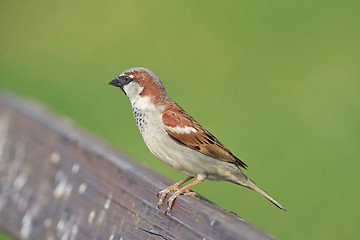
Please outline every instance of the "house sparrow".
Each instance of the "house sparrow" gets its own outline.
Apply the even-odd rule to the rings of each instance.
[[[169,192],[175,191],[168,201],[168,205],[167,212],[171,210],[176,199],[180,195],[185,195],[196,197],[196,193],[188,190],[193,186],[207,179],[212,180],[223,180],[247,187],[254,190],[262,195],[269,200],[279,208],[285,210],[282,206],[260,188],[249,178],[242,172],[241,168],[246,169],[247,165],[238,158],[215,137],[205,129],[174,101],[169,97],[160,80],[153,72],[145,68],[140,67],[136,67],[127,70],[122,73],[109,82],[109,84],[120,88],[131,102],[133,114],[137,125],[147,146],[154,155],[160,160],[179,171],[189,176],[188,177],[159,192],[160,198],[158,205],[160,208]],[[197,179],[183,187],[179,186],[194,178]]]

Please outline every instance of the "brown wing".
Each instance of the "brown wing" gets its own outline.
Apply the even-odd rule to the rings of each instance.
[[[209,132],[205,129],[180,107],[178,106],[173,106],[162,113],[162,119],[166,127],[166,131],[172,139],[179,143],[208,156],[219,160],[235,164],[246,169],[247,165],[231,153],[231,151],[224,146],[220,141]]]

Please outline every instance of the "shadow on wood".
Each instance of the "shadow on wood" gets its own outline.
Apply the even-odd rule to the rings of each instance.
[[[197,200],[185,196],[179,197],[173,209],[168,215],[164,214],[165,206],[159,210],[156,206],[158,199],[156,195],[160,190],[171,184],[169,180],[149,169],[137,161],[126,156],[46,110],[36,104],[32,104],[4,92],[0,99],[0,229],[7,231],[13,236],[22,239],[147,239],[276,239],[267,233],[234,214],[223,209],[203,199]]]

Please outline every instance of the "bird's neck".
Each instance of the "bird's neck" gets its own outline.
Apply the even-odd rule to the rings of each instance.
[[[131,100],[132,107],[132,111],[137,125],[141,133],[145,133],[144,132],[149,122],[153,122],[161,113],[165,108],[165,105],[155,104],[154,103],[150,97],[146,96],[140,96],[132,101]]]

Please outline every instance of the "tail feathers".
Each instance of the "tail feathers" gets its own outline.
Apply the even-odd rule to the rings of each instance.
[[[239,178],[240,184],[253,190],[259,193],[269,200],[271,202],[280,209],[286,211],[286,209],[280,205],[280,204],[264,191],[254,183],[251,179],[244,175],[245,179],[243,178],[240,180]]]

